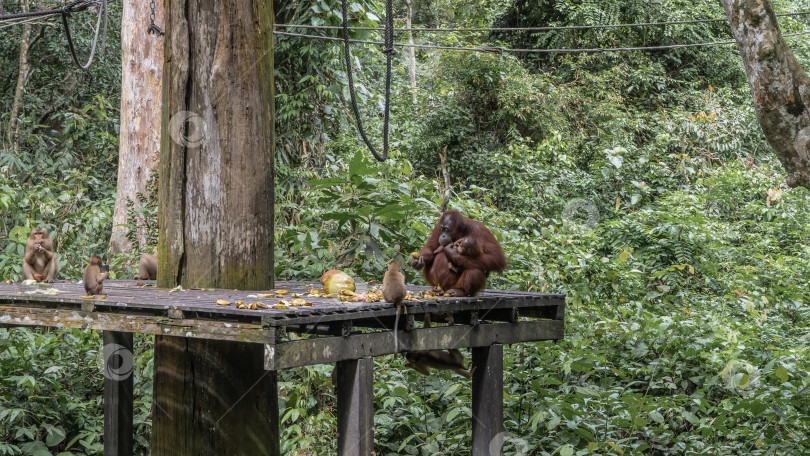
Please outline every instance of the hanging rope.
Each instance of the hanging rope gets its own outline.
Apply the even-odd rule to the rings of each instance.
[[[387,159],[389,148],[389,124],[390,102],[390,89],[392,65],[392,58],[397,52],[394,48],[394,36],[392,0],[386,0],[385,31],[383,52],[386,56],[385,97],[383,134],[383,154],[379,155],[368,139],[363,127],[357,103],[353,79],[350,52],[350,44],[348,23],[347,0],[342,0],[342,12],[344,43],[347,77],[353,110],[360,135],[376,160],[382,162]]]
[[[107,0],[101,0],[98,9],[96,29],[88,60],[85,64],[81,64],[78,60],[75,50],[73,41],[67,19],[71,14],[71,10],[66,7],[61,9],[62,20],[71,54],[73,59],[77,66],[84,70],[89,68],[93,60],[97,44],[102,16],[104,16],[104,37],[102,37],[102,50],[104,49],[106,40],[106,34],[108,18],[107,9]]]

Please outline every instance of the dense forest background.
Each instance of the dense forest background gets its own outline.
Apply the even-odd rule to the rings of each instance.
[[[810,455],[810,195],[806,189],[791,189],[758,126],[737,48],[730,45],[651,51],[584,53],[490,53],[427,49],[416,50],[416,86],[411,86],[406,51],[396,55],[392,100],[392,154],[387,163],[375,164],[358,136],[350,108],[340,43],[279,35],[276,41],[276,278],[311,279],[336,266],[363,280],[380,279],[388,261],[403,260],[422,245],[439,214],[443,186],[439,154],[447,146],[447,167],[452,183],[450,207],[482,221],[496,233],[511,263],[507,272],[490,280],[490,288],[566,293],[566,340],[505,348],[506,455]],[[19,69],[21,26],[0,28],[0,280],[19,281],[24,239],[32,226],[49,227],[56,242],[63,279],[78,280],[85,257],[107,253],[116,188],[121,70],[119,26],[122,4],[113,1],[105,55],[86,72],[75,68],[57,19],[36,21],[20,110],[11,122]],[[0,455],[101,454],[102,444],[100,333],[0,328]],[[468,455],[471,382],[449,372],[424,376],[402,367],[402,358],[375,359],[377,455]],[[724,18],[718,2],[706,0],[541,0],[412,0],[414,26],[447,28],[591,25]],[[731,40],[726,21],[680,25],[544,31],[418,32],[415,43],[461,47],[590,48],[650,46]],[[335,453],[334,395],[329,376],[331,365],[289,370],[280,375],[283,455],[323,455]],[[377,46],[356,44],[352,49],[358,98],[371,140],[381,148],[384,58]],[[152,364],[151,337],[136,337],[136,423],[138,454],[149,454]],[[331,0],[275,2],[278,23],[340,25],[340,3]],[[380,26],[382,2],[350,1],[352,26]],[[88,49],[96,15],[78,12],[71,19],[81,58]],[[138,251],[109,258],[115,278],[131,278]],[[810,68],[808,36],[785,38],[805,68]],[[810,16],[781,16],[782,33],[810,30]],[[810,10],[810,0],[774,0],[778,14]],[[405,2],[394,2],[397,26],[405,23]],[[1,0],[5,13],[20,12],[20,1]],[[141,215],[155,222],[154,195]],[[339,36],[337,32],[293,28],[286,31]],[[363,31],[354,38],[382,40],[379,31]],[[45,0],[31,3],[32,10],[54,6]],[[408,269],[409,282],[422,284],[422,277]],[[144,34],[150,11],[143,3]]]

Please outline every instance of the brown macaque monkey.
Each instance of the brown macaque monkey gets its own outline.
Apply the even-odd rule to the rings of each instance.
[[[463,355],[456,349],[451,349],[446,351],[441,350],[412,351],[404,353],[407,360],[405,365],[425,375],[429,375],[429,368],[441,370],[451,370],[467,378],[472,378],[472,373],[465,368]]]
[[[384,299],[388,302],[394,303],[396,307],[396,312],[394,326],[394,352],[398,354],[398,325],[401,309],[401,305],[407,293],[404,274],[401,271],[401,267],[396,261],[389,265],[389,269],[385,272],[381,289]]]
[[[49,235],[48,230],[41,227],[32,230],[27,240],[22,267],[22,272],[23,280],[35,280],[38,282],[53,282],[58,270],[58,260],[57,256],[54,252],[53,242]]]
[[[98,295],[102,293],[103,287],[103,281],[109,277],[109,265],[102,265],[101,257],[93,256],[89,258],[89,264],[84,271],[83,280],[84,289],[88,295]],[[104,272],[101,271],[103,267]]]
[[[139,265],[139,274],[134,276],[134,279],[139,280],[155,280],[157,273],[157,266],[156,257],[152,255],[147,253],[143,253],[140,258]]]

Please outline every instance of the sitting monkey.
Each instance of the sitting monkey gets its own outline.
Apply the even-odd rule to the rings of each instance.
[[[23,280],[35,280],[38,282],[53,282],[58,270],[58,260],[57,255],[54,251],[53,242],[46,228],[38,227],[31,231],[27,240],[24,255],[22,267],[22,272]]]
[[[134,279],[139,280],[155,280],[157,273],[157,264],[155,256],[147,253],[143,253],[140,258],[139,265],[139,274],[134,276]]]
[[[109,277],[109,265],[102,265],[101,258],[97,256],[92,256],[89,260],[89,264],[86,268],[83,277],[83,284],[86,292],[90,295],[98,295],[102,293],[103,287],[103,281]]]

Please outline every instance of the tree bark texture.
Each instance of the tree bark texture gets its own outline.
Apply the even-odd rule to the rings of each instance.
[[[802,186],[810,188],[810,94],[810,80],[785,42],[781,34],[771,0],[721,0],[744,64],[753,97],[753,102],[759,122],[766,137],[788,174],[787,183],[790,187]]]
[[[279,456],[278,402],[276,373],[263,370],[263,356],[264,348],[262,344],[219,341],[168,336],[156,336],[152,445],[151,454],[155,456]]]
[[[149,19],[145,3],[128,0],[123,3],[121,30],[122,58],[122,80],[117,191],[110,245],[111,253],[128,252],[132,247],[125,235],[128,229],[127,223],[128,208],[139,209],[141,204],[136,194],[148,195],[147,184],[152,176],[158,169],[160,152],[161,120],[161,96],[164,38],[146,32]],[[155,22],[163,25],[163,5],[158,0],[155,10]],[[138,232],[140,248],[145,248],[147,241],[145,227],[141,227]]]
[[[166,38],[163,92],[159,207],[158,284],[165,287],[216,287],[246,289],[266,289],[273,286],[273,93],[272,2],[261,0],[192,0],[186,1],[166,0]]]

